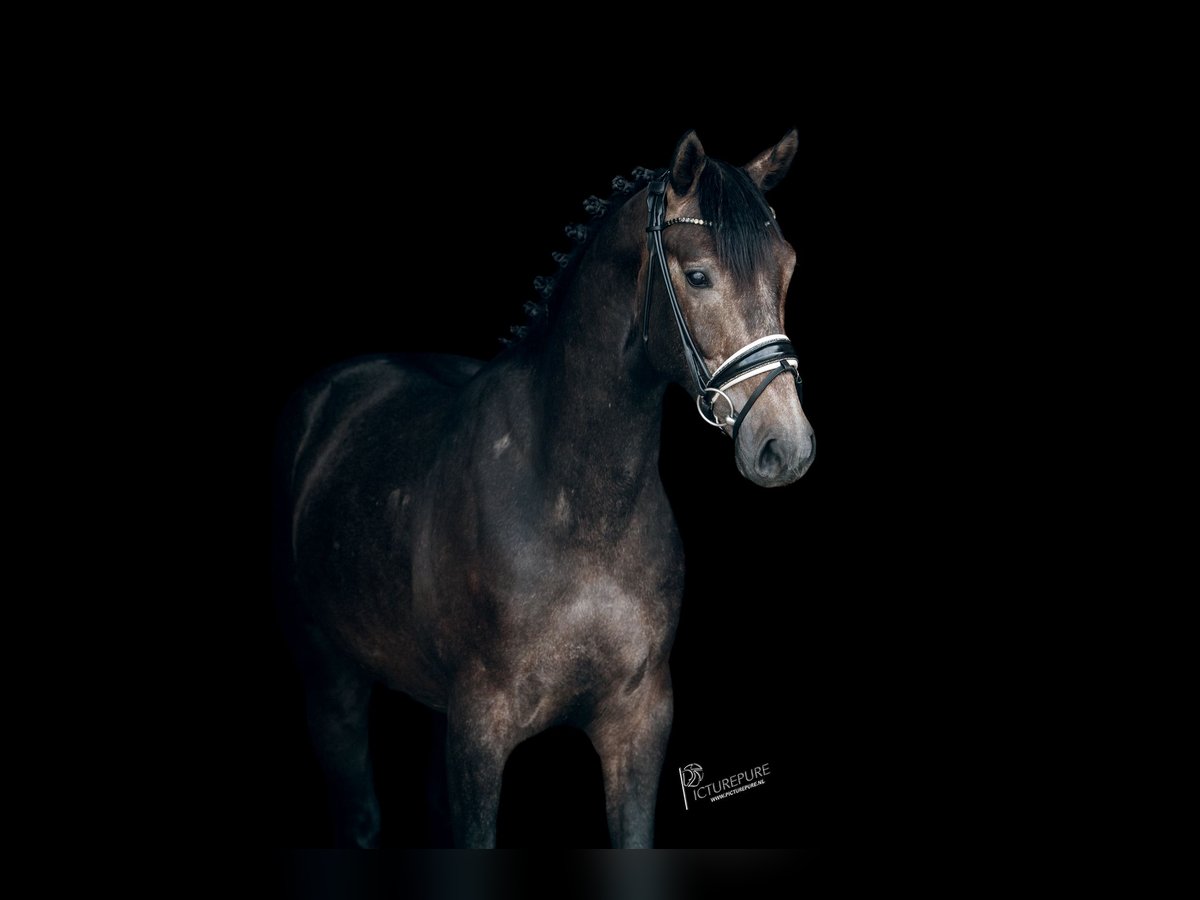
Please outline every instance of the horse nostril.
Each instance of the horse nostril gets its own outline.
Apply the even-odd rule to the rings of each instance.
[[[776,439],[772,438],[764,442],[759,454],[756,466],[757,472],[763,477],[774,477],[780,474],[785,466],[785,461],[781,443]]]

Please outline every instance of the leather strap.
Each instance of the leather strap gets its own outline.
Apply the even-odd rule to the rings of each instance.
[[[653,281],[652,272],[654,265],[658,265],[685,352],[685,358],[697,387],[697,393],[702,396],[710,376],[701,354],[696,346],[688,328],[671,279],[662,242],[666,204],[665,197],[667,178],[666,171],[662,170],[647,186],[647,200],[649,220],[647,230],[651,249],[643,313],[643,341],[649,341],[649,313]]]
[[[744,380],[752,374],[756,374],[753,370],[766,371],[775,363],[785,359],[796,359],[795,349],[786,335],[778,334],[761,338],[748,344],[731,355],[712,375],[708,386],[724,388]]]

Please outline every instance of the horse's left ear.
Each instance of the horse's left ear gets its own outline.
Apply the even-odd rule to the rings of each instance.
[[[765,151],[744,167],[752,180],[764,192],[768,191],[778,184],[786,174],[797,152],[799,143],[797,129],[793,128],[773,147]]]
[[[681,197],[687,194],[706,162],[706,154],[695,131],[691,130],[680,138],[675,148],[671,170],[671,185],[676,195]]]

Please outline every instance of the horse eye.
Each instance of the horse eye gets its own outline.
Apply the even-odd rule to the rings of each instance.
[[[711,286],[709,280],[703,271],[697,270],[686,272],[686,277],[690,285],[694,287],[706,287]]]

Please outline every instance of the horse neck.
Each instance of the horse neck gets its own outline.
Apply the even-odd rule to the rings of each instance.
[[[608,511],[614,515],[627,503],[631,505],[647,475],[657,475],[663,395],[667,383],[648,363],[640,333],[640,270],[646,260],[645,219],[639,194],[613,212],[584,254],[547,327],[536,362],[543,426],[539,434],[540,460],[552,478],[570,486],[579,498],[615,508]]]

